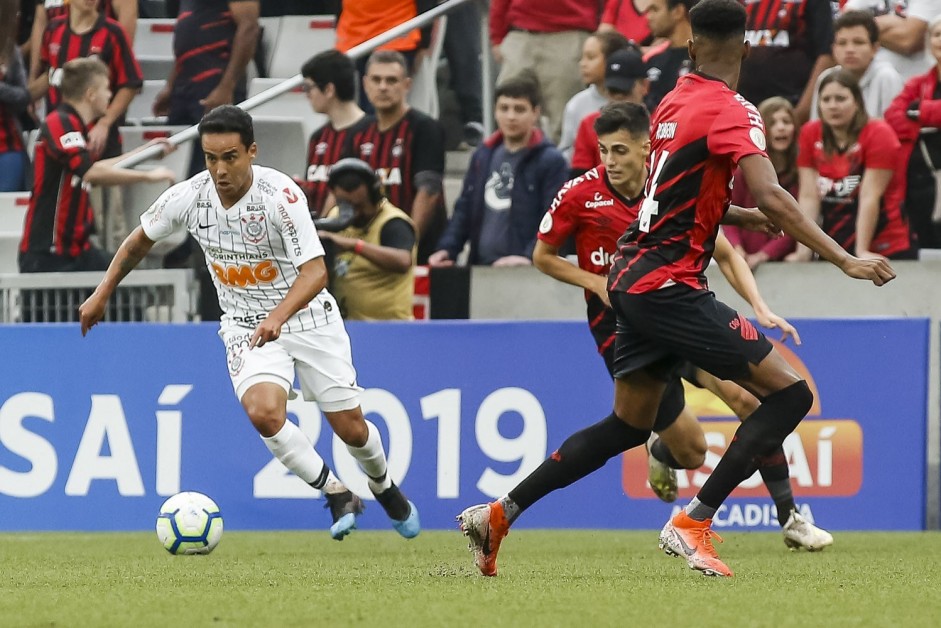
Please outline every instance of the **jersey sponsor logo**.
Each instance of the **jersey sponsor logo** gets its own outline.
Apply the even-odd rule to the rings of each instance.
[[[198,210],[204,209],[208,210],[212,209],[212,202],[207,200],[197,200],[195,205]]]
[[[675,136],[677,126],[677,122],[662,122],[658,124],[655,139],[659,140],[664,139],[673,139]]]
[[[316,146],[314,151],[316,155],[321,156],[325,154],[329,145],[325,142],[319,142]]]
[[[267,195],[272,196],[276,194],[276,190],[272,184],[266,180],[258,180],[256,184],[260,191]]]
[[[397,167],[390,168],[392,169],[380,168],[376,171],[381,180],[383,185],[402,185],[402,179],[401,170]]]
[[[591,252],[589,256],[589,261],[596,266],[609,267],[612,260],[613,255],[602,247],[599,248]]]
[[[539,232],[543,234],[547,234],[552,230],[553,224],[553,218],[550,211],[545,214],[540,223],[539,228]],[[555,201],[552,205],[555,206]]]
[[[268,252],[260,250],[256,252],[248,253],[244,253],[229,251],[218,247],[208,246],[205,249],[207,255],[214,260],[221,261],[236,261],[247,262],[252,264],[257,263],[270,257]]]
[[[374,149],[374,144],[369,142],[360,145],[360,153],[362,157],[370,157]]]
[[[861,175],[850,175],[840,179],[831,179],[826,177],[818,176],[818,187],[822,198],[834,198],[842,200],[852,196],[856,191],[861,182]]]
[[[292,204],[297,202],[299,198],[295,191],[287,187],[285,187],[282,191],[287,201]]]
[[[613,198],[605,198],[600,192],[596,192],[593,199],[585,202],[585,208],[590,208],[592,209],[602,207],[613,207],[615,203]]]
[[[81,132],[73,131],[60,136],[59,141],[63,149],[78,148],[86,148],[86,142]]]
[[[230,287],[238,287],[243,288],[260,284],[269,284],[275,281],[279,275],[278,267],[270,260],[266,260],[254,265],[223,265],[212,262],[211,267],[216,277],[221,284]]]
[[[745,35],[746,41],[750,42],[751,46],[776,47],[790,47],[790,35],[787,30],[769,29],[759,29],[757,30],[746,30]]]
[[[308,167],[307,174],[307,181],[314,182],[327,182],[329,178],[329,166],[320,164],[322,165],[312,165]]]
[[[278,209],[282,224],[282,231],[292,248],[293,256],[298,257],[302,254],[302,250],[296,226],[290,215],[284,207],[279,204]]]
[[[265,214],[261,213],[251,213],[241,219],[242,224],[241,229],[244,239],[253,244],[257,244],[267,237],[267,226]]]

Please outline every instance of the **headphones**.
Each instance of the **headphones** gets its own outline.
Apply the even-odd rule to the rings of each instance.
[[[383,196],[381,181],[371,166],[364,161],[357,158],[344,158],[335,163],[330,170],[327,183],[330,188],[336,187],[337,178],[346,173],[352,173],[358,176],[367,187],[371,203],[377,204],[382,200]]]

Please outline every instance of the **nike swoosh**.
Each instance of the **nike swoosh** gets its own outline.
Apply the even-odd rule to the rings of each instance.
[[[198,228],[203,229],[207,229],[215,226],[217,225],[206,224],[208,225],[198,224]]]
[[[695,549],[688,546],[683,539],[682,536],[675,532],[674,533],[675,537],[679,542],[683,550],[686,555],[691,555],[695,553]]]

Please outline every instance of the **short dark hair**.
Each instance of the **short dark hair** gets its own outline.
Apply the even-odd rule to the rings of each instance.
[[[698,4],[699,0],[666,0],[666,6],[668,10],[672,10],[678,6],[683,6],[687,9],[687,15],[695,5]]]
[[[645,106],[639,104],[627,102],[612,102],[602,108],[599,117],[594,121],[593,128],[598,136],[614,133],[620,130],[626,130],[634,137],[649,136],[650,130],[650,119],[649,114]]]
[[[874,44],[878,42],[879,36],[879,30],[872,13],[865,11],[852,10],[842,14],[833,21],[833,31],[835,35],[838,30],[860,26],[864,27],[868,32],[870,43]]]
[[[354,63],[348,56],[337,50],[326,50],[310,58],[302,65],[301,72],[302,76],[313,82],[319,90],[324,91],[329,84],[333,84],[338,99],[345,102],[354,100],[356,92],[356,71]]]
[[[525,71],[503,81],[496,87],[495,91],[494,102],[501,96],[512,98],[523,98],[529,100],[533,108],[541,106],[542,96],[538,80],[533,72]]]
[[[589,36],[597,39],[601,47],[602,55],[606,58],[616,51],[631,45],[631,41],[618,31],[596,31]]]
[[[74,102],[81,101],[85,93],[92,85],[95,78],[99,77],[110,78],[108,67],[99,58],[87,57],[72,59],[63,65],[62,78],[59,86],[63,99]]]
[[[723,41],[735,38],[741,38],[744,42],[744,37],[747,15],[744,7],[739,0],[700,0],[690,11],[690,24],[693,35],[719,41]]]
[[[227,104],[218,106],[205,114],[199,123],[198,128],[200,138],[206,134],[238,133],[243,144],[247,149],[255,142],[252,117],[245,111],[234,105]]]
[[[370,67],[375,63],[390,64],[399,64],[403,69],[405,76],[410,76],[410,70],[408,62],[402,53],[394,50],[377,50],[370,55],[365,66],[365,73],[368,73]]]

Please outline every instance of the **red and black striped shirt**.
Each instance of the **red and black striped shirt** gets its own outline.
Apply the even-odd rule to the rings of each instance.
[[[369,124],[369,117],[363,116],[352,125],[338,130],[329,122],[313,133],[310,138],[308,149],[308,165],[305,184],[302,186],[308,197],[308,205],[312,216],[321,216],[328,208],[325,204],[329,195],[328,182],[330,168],[339,160],[353,155],[352,138]]]
[[[409,109],[397,123],[383,131],[378,128],[378,120],[369,115],[363,129],[353,136],[354,155],[371,165],[380,176],[387,196],[393,205],[410,214],[416,194],[415,175],[424,172],[432,172],[444,176],[445,156],[443,131],[437,121],[414,109]]]
[[[70,28],[68,16],[55,19],[49,25],[44,33],[41,56],[44,66],[49,72],[49,91],[47,97],[47,110],[51,110],[58,105],[61,99],[58,87],[61,80],[61,71],[65,63],[73,59],[85,57],[97,57],[108,66],[110,75],[110,85],[113,92],[126,87],[138,89],[143,85],[142,72],[123,29],[119,23],[101,14],[95,25],[87,32],[83,34],[74,33]]]
[[[49,253],[70,257],[76,257],[91,246],[88,239],[93,225],[93,211],[82,178],[92,166],[92,160],[86,145],[87,129],[77,112],[69,105],[63,104],[47,116],[41,127],[34,160],[34,182],[20,248],[21,252]]]
[[[69,0],[37,0],[37,5],[43,5],[46,11],[47,17],[50,21],[54,19],[68,14],[69,4]],[[112,2],[112,0],[102,0],[99,4],[99,10],[111,19],[117,19]]]
[[[699,290],[707,287],[704,271],[711,259],[720,223],[729,207],[733,172],[741,158],[754,154],[765,155],[765,137],[762,119],[756,108],[721,81],[695,72],[679,78],[676,88],[665,97],[653,115],[651,133],[650,176],[638,217],[620,239],[609,277],[609,290],[644,294],[679,282]]]
[[[26,108],[30,100],[25,84],[26,78],[22,59],[18,50],[14,49],[8,62],[0,66],[0,82],[6,83],[9,88],[18,88],[23,98],[19,103],[8,102],[0,103],[0,153],[15,152],[22,152],[24,148],[21,132],[17,119],[18,113]]]
[[[181,0],[174,32],[174,53],[176,60],[175,92],[195,98],[202,98],[209,94],[219,83],[229,63],[237,27],[229,7],[233,0]],[[306,54],[299,50],[300,59]],[[241,2],[259,0],[236,0]]]

